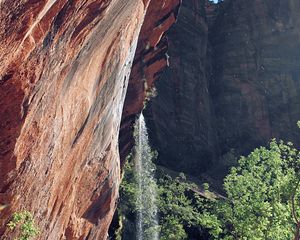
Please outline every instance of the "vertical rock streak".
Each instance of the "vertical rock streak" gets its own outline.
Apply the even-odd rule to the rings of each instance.
[[[180,1],[176,0],[153,1],[145,0],[124,1],[120,0],[80,0],[68,1],[64,0],[18,1],[0,0],[0,97],[0,170],[0,203],[9,203],[10,207],[1,212],[0,225],[0,239],[13,239],[16,235],[4,229],[10,213],[25,208],[33,213],[41,231],[39,239],[106,239],[118,192],[120,169],[118,145],[118,134],[125,95],[140,29],[144,21],[144,30],[140,36],[139,45],[146,46],[151,37],[151,54],[156,51],[163,34],[175,20],[176,10]],[[139,98],[138,103],[141,107],[144,95],[139,92],[135,92],[134,98]],[[130,85],[129,91],[134,88],[134,84],[140,85],[138,77],[136,82]],[[135,104],[131,102],[125,105],[131,109]],[[170,13],[166,21],[161,21],[162,17]],[[135,56],[135,64],[143,59]],[[155,74],[158,68],[148,74]]]

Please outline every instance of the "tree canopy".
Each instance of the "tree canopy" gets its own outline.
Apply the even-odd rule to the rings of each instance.
[[[241,157],[225,178],[224,183],[225,198],[207,198],[193,190],[198,186],[185,182],[184,175],[174,178],[160,174],[157,182],[159,195],[158,202],[160,221],[160,239],[167,240],[178,240],[189,239],[189,229],[196,228],[202,239],[247,240],[300,240],[300,195],[299,190],[300,186],[300,153],[292,143],[280,141],[273,139],[267,147],[261,147],[254,150],[247,156]],[[134,174],[127,166],[121,189],[121,196],[125,202],[123,208],[134,213],[138,207],[134,207],[134,196],[136,192],[136,187],[134,183]],[[204,183],[204,190],[210,194],[208,185]]]
[[[216,201],[214,209],[208,217],[214,217],[222,230],[213,236],[218,239],[251,239],[255,240],[262,239],[271,240],[278,239],[298,239],[299,211],[299,203],[300,197],[298,192],[299,180],[299,166],[300,158],[299,151],[294,148],[292,143],[276,142],[274,139],[270,144],[269,148],[262,147],[254,150],[249,156],[240,158],[237,167],[233,167],[224,181],[224,188],[227,194],[227,200]]]

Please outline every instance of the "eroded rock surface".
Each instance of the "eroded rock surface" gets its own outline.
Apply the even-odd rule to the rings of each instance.
[[[0,0],[0,9],[0,148],[0,203],[10,204],[8,208],[1,212],[1,239],[13,239],[16,235],[3,227],[12,212],[25,209],[33,213],[40,230],[39,239],[106,239],[108,229],[115,207],[120,177],[118,142],[118,135],[124,99],[139,32],[148,4],[147,0],[114,1],[108,0],[33,0],[14,1]]]

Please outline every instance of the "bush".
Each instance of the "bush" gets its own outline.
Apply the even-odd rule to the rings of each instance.
[[[28,211],[24,211],[20,212],[17,212],[13,214],[11,219],[7,225],[9,229],[15,231],[19,231],[18,238],[17,236],[16,240],[29,240],[34,237],[36,237],[39,233],[39,231],[34,222],[34,220],[32,214]]]
[[[187,235],[184,229],[182,224],[179,221],[179,219],[172,217],[166,217],[164,220],[161,230],[161,234],[160,239],[163,240],[182,240],[187,239]]]

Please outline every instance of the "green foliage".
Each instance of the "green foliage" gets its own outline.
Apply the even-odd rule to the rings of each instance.
[[[214,208],[209,217],[216,220],[205,224],[213,229],[222,227],[222,232],[218,230],[219,234],[214,235],[215,239],[243,239],[256,240],[263,239],[267,240],[284,239],[292,239],[294,236],[294,231],[296,224],[293,214],[291,200],[294,196],[297,200],[294,202],[299,202],[300,198],[299,194],[296,190],[299,180],[299,167],[300,157],[299,152],[295,149],[291,143],[276,142],[274,139],[270,144],[269,149],[263,147],[256,149],[247,157],[241,157],[238,166],[232,168],[230,173],[225,179],[224,186],[228,199],[218,201],[214,203]],[[299,205],[294,214],[299,215]]]
[[[226,198],[219,198],[213,193],[209,191],[208,183],[203,183],[204,194],[199,192],[198,186],[188,183],[183,172],[175,179],[162,173],[158,177],[158,205],[160,216],[160,240],[181,240],[188,239],[187,229],[193,227],[203,234],[203,239],[243,240],[281,240],[300,239],[300,159],[300,153],[292,144],[281,141],[272,140],[269,146],[256,149],[246,157],[241,157],[224,180],[224,189],[226,193]],[[125,198],[127,215],[138,208],[135,200],[136,189],[135,178],[132,165],[126,165],[125,174],[121,188],[121,198]],[[232,150],[227,159],[235,159],[234,154]],[[300,120],[297,125],[300,126]]]
[[[31,213],[27,211],[23,211],[21,212],[17,212],[12,215],[12,218],[7,225],[9,229],[14,231],[18,230],[19,232],[18,236],[15,240],[29,240],[35,237],[39,234],[39,231],[34,222],[34,221],[33,217]]]
[[[203,185],[202,185],[205,191],[208,191],[209,189],[209,184],[207,183],[203,183]]]
[[[123,177],[122,183],[120,187],[120,196],[121,200],[119,210],[120,214],[126,218],[130,218],[131,221],[134,221],[135,217],[134,216],[139,212],[143,212],[143,219],[142,223],[143,225],[143,229],[145,229],[144,236],[145,239],[153,239],[152,235],[158,231],[159,226],[155,226],[154,220],[156,219],[156,212],[152,203],[155,199],[152,191],[142,190],[142,196],[138,197],[139,192],[139,188],[137,179],[139,176],[134,169],[134,165],[133,161],[128,161],[125,165],[125,173]],[[148,190],[153,190],[157,188],[156,183],[144,172],[143,181],[145,181],[143,185],[148,187]],[[151,157],[155,156],[156,152],[151,152]]]
[[[159,199],[160,221],[161,227],[161,238],[167,240],[173,240],[186,239],[186,234],[183,226],[197,226],[201,217],[200,211],[201,205],[200,203],[201,199],[196,199],[200,201],[199,202],[198,207],[193,201],[193,196],[197,195],[195,194],[192,189],[196,189],[198,187],[191,184],[182,181],[182,177],[180,177],[173,179],[169,176],[165,175],[158,179]],[[176,233],[176,237],[170,234],[168,229],[179,229],[176,231],[172,233]]]
[[[138,208],[138,206],[136,206],[136,202],[138,189],[135,172],[134,171],[133,163],[131,162],[127,162],[124,167],[124,173],[120,187],[120,197],[122,206],[120,209],[121,212],[125,214],[131,211],[134,213]]]
[[[182,172],[178,177],[174,179],[163,173],[159,173],[157,184],[158,188],[158,198],[157,202],[159,211],[160,221],[160,239],[165,240],[179,240],[188,239],[187,237],[186,228],[193,227],[199,228],[203,222],[208,222],[208,215],[203,213],[209,209],[211,204],[209,200],[199,196],[197,192],[198,186],[186,182],[186,177]],[[125,216],[129,216],[133,213],[137,213],[139,206],[136,200],[136,195],[138,191],[138,187],[136,183],[133,164],[128,162],[125,167],[125,172],[121,186],[120,196],[122,197],[120,208]],[[153,229],[148,229],[150,236]],[[143,205],[147,205],[146,201]]]
[[[161,229],[161,234],[160,239],[163,240],[182,240],[187,239],[187,235],[184,229],[182,224],[180,223],[179,219],[175,218],[170,216],[165,218]]]
[[[228,151],[228,152],[221,156],[221,162],[224,166],[225,167],[231,167],[237,164],[237,161],[239,157],[236,152],[233,148]]]

